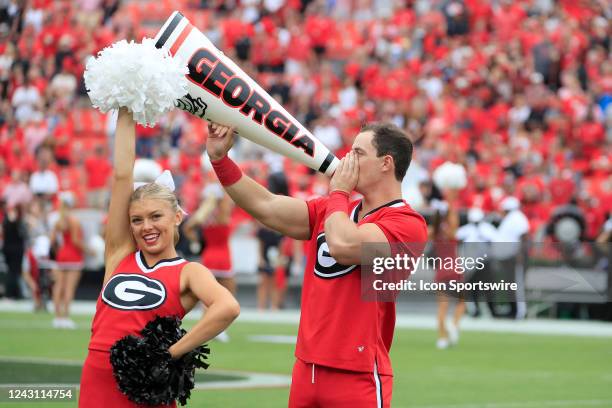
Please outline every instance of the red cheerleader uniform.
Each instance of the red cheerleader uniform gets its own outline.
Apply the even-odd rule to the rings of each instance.
[[[186,313],[180,301],[180,274],[187,261],[181,258],[164,259],[149,267],[140,251],[136,251],[122,260],[102,290],[97,302],[96,311],[92,325],[92,334],[89,346],[89,352],[84,364],[80,385],[79,408],[141,407],[131,401],[121,393],[115,380],[110,362],[110,348],[116,341],[130,334],[138,336],[146,324],[158,316],[177,316],[182,319]],[[163,407],[176,407],[174,403]]]
[[[58,249],[56,255],[56,268],[60,270],[82,270],[84,265],[83,255],[83,251],[76,246],[72,240],[71,232],[68,230],[62,232],[62,244]]]
[[[435,248],[435,256],[441,259],[442,268],[436,268],[435,282],[440,283],[448,283],[453,280],[461,283],[464,279],[464,273],[458,273],[455,267],[456,260],[458,256],[457,253],[457,241],[455,240],[441,242],[439,241],[434,242]]]
[[[232,269],[231,256],[229,241],[230,237],[230,226],[227,224],[210,224],[203,227],[202,232],[206,243],[206,247],[202,253],[202,262],[213,274],[216,278],[230,278],[234,277],[235,273]]]

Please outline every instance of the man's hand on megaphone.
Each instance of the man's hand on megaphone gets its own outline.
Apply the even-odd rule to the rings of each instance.
[[[209,133],[206,144],[206,148],[211,161],[216,161],[221,159],[227,155],[227,153],[233,145],[235,129],[237,129],[233,126],[227,126],[212,122],[209,122],[208,129],[208,133]]]
[[[340,162],[335,172],[330,181],[330,192],[337,190],[343,191],[349,194],[354,190],[357,184],[359,175],[359,164],[357,156],[354,151],[350,151]]]

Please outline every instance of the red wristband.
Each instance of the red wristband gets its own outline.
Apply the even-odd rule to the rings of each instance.
[[[332,213],[340,211],[348,215],[349,201],[349,193],[341,190],[333,190],[329,195],[325,217],[325,221]]]
[[[220,182],[224,186],[228,186],[233,184],[240,180],[242,176],[242,172],[235,162],[233,162],[226,154],[222,159],[215,161],[211,161],[212,166]]]

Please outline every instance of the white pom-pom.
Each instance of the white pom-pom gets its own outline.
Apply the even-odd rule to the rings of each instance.
[[[144,38],[141,44],[122,40],[100,51],[97,58],[91,57],[87,62],[84,74],[85,84],[90,98],[94,107],[105,113],[111,110],[126,106],[132,113],[136,122],[145,126],[153,126],[160,116],[175,107],[173,102],[187,93],[187,80],[185,76],[188,72],[186,64],[176,57],[172,57],[166,49],[159,49],[155,47],[154,39]]]
[[[105,241],[101,236],[96,234],[89,237],[86,245],[90,253],[89,255],[90,266],[94,269],[101,268],[104,264]]]
[[[159,164],[153,160],[149,159],[141,159],[143,158],[135,160],[133,172],[133,178],[135,182],[141,182],[150,183],[154,181],[158,176],[160,176],[163,170]]]
[[[443,190],[450,189],[461,189],[465,187],[467,183],[466,171],[462,165],[449,162],[445,162],[434,171],[433,180],[437,187]]]

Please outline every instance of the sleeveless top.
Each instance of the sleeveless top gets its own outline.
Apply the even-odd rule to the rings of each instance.
[[[152,266],[148,266],[142,253],[138,251],[127,256],[121,261],[101,292],[96,305],[96,311],[92,325],[92,333],[89,349],[108,352],[110,348],[116,341],[129,334],[138,335],[147,323],[158,316],[177,316],[182,319],[186,313],[180,301],[180,276],[182,269],[188,262],[181,258],[163,259]]]

